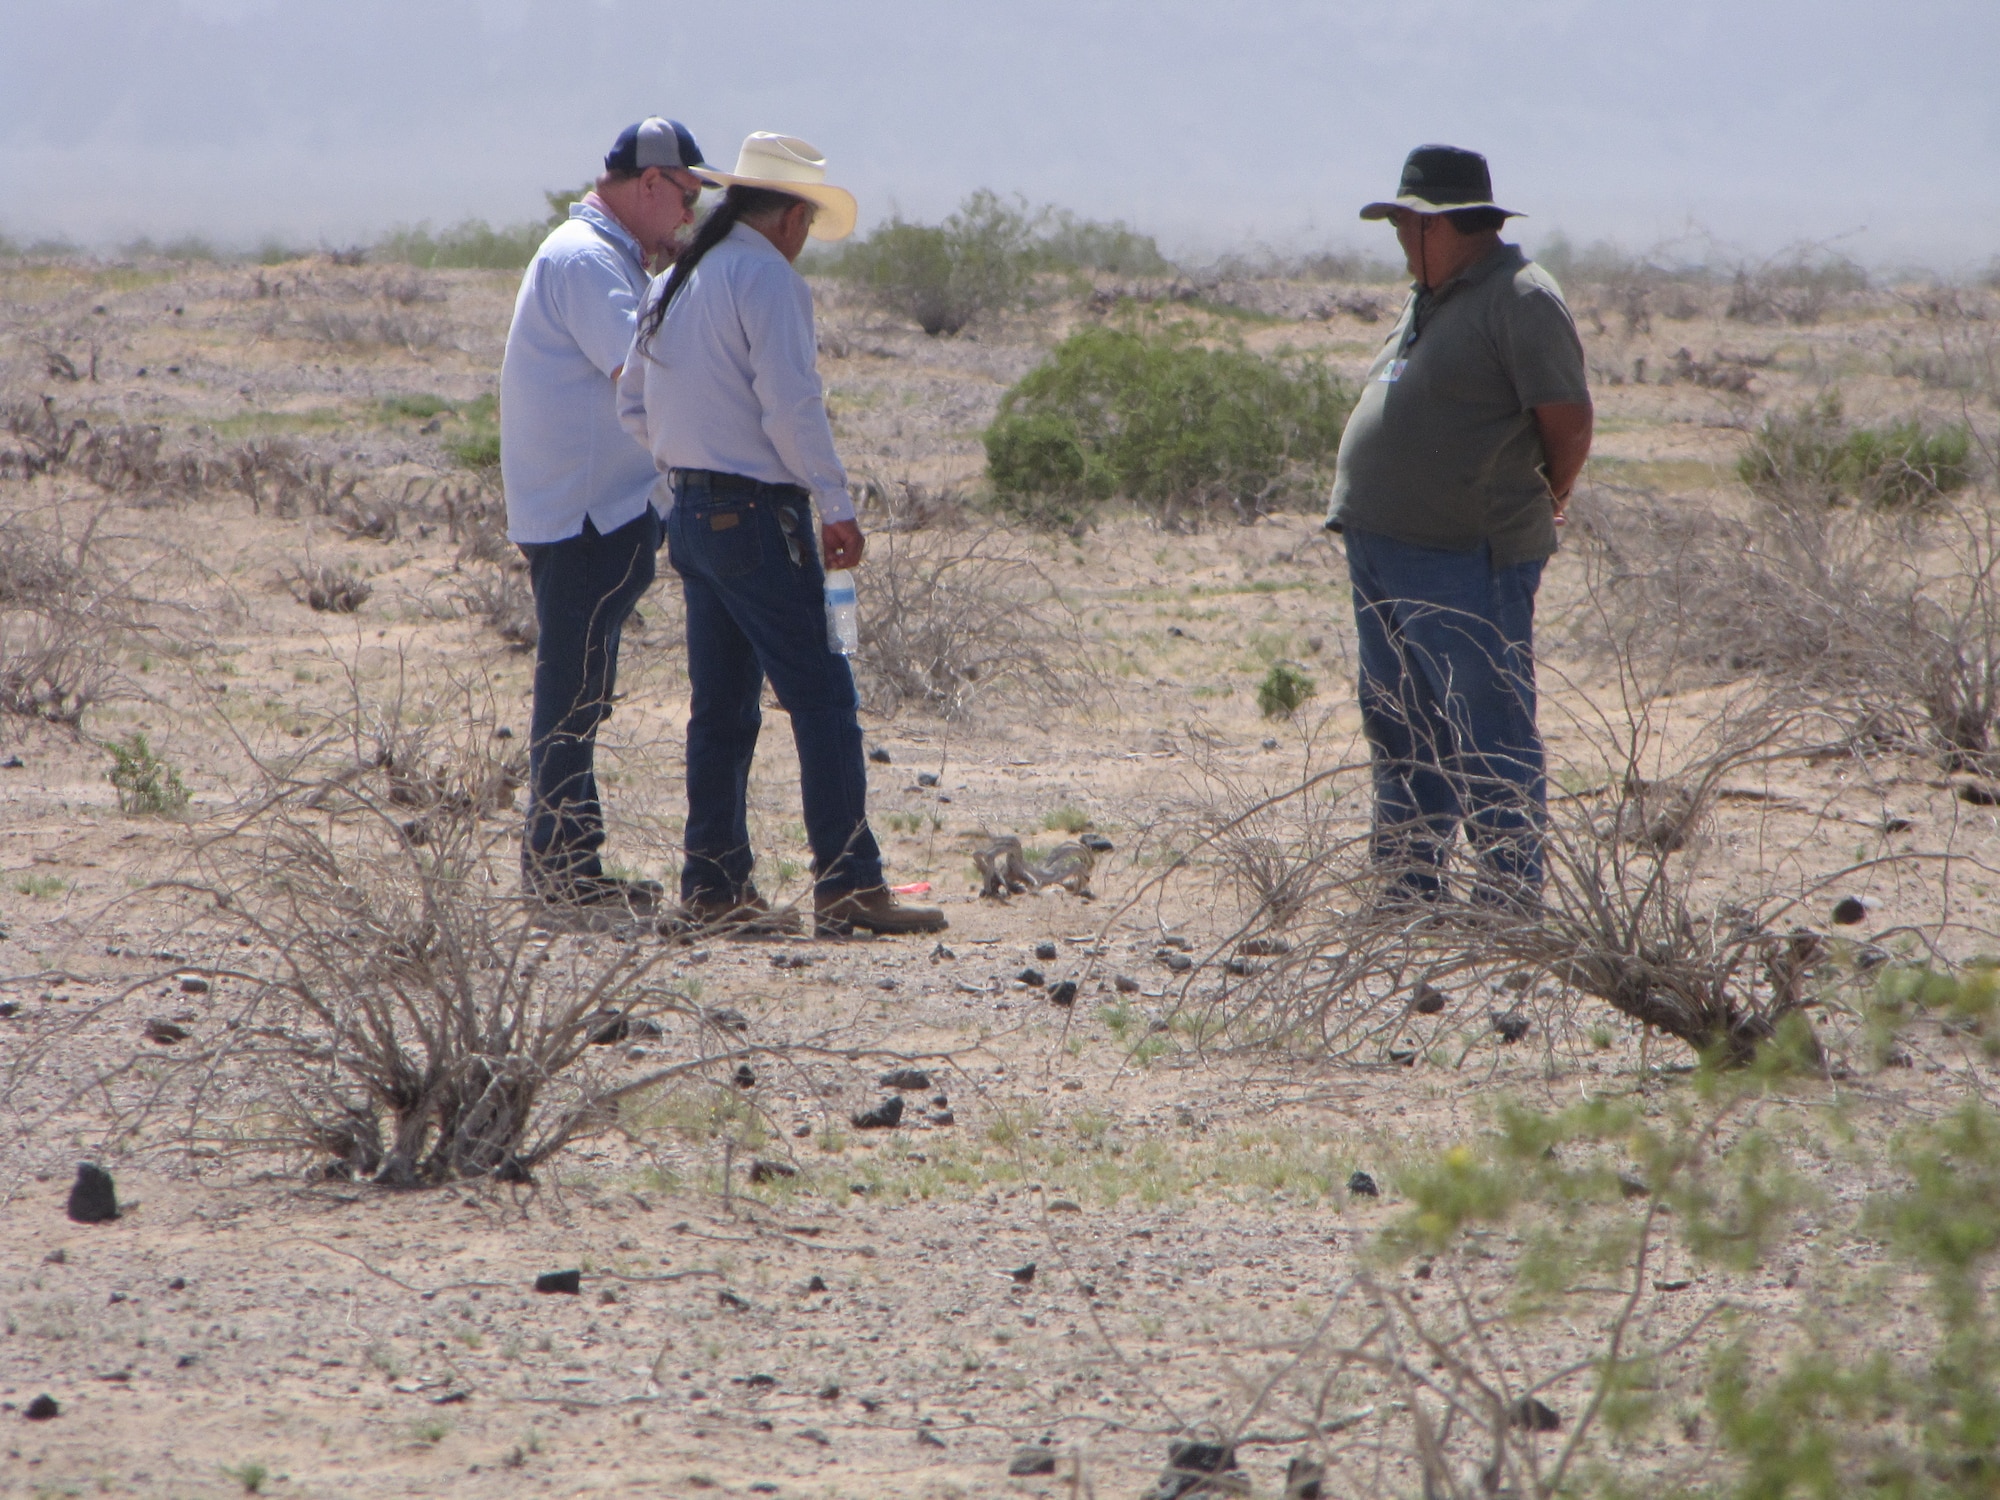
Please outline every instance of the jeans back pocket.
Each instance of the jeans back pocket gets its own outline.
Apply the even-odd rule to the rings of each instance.
[[[749,500],[700,508],[688,515],[681,530],[692,568],[718,578],[740,578],[757,570],[763,561],[761,501]]]

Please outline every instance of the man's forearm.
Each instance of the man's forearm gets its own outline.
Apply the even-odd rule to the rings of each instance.
[[[1589,455],[1594,427],[1594,411],[1590,402],[1546,404],[1533,410],[1545,453],[1545,471],[1552,496],[1559,506],[1566,502]]]

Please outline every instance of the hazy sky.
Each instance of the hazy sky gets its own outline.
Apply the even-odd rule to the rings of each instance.
[[[196,231],[222,241],[357,242],[394,224],[538,216],[541,192],[591,175],[620,125],[651,112],[689,123],[712,161],[727,166],[748,130],[778,129],[815,141],[861,199],[864,225],[891,211],[932,219],[982,185],[1154,230],[1169,250],[1211,252],[1252,243],[1390,248],[1388,231],[1355,223],[1361,202],[1391,193],[1405,151],[1438,140],[1486,151],[1501,202],[1533,216],[1518,232],[1531,245],[1554,229],[1642,248],[1693,230],[1740,254],[1829,239],[1866,261],[1977,267],[2000,251],[2000,9],[1996,0],[1187,0],[725,0],[702,6],[658,0],[0,0],[0,233],[102,242]]]

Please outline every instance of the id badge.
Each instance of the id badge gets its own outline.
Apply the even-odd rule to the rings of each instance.
[[[1397,358],[1391,360],[1384,368],[1378,379],[1382,384],[1395,383],[1399,381],[1408,363],[1407,358]]]

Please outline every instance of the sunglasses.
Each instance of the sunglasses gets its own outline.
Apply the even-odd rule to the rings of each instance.
[[[704,188],[699,185],[692,188],[681,187],[661,169],[660,180],[679,193],[685,209],[691,211],[696,205]]]

